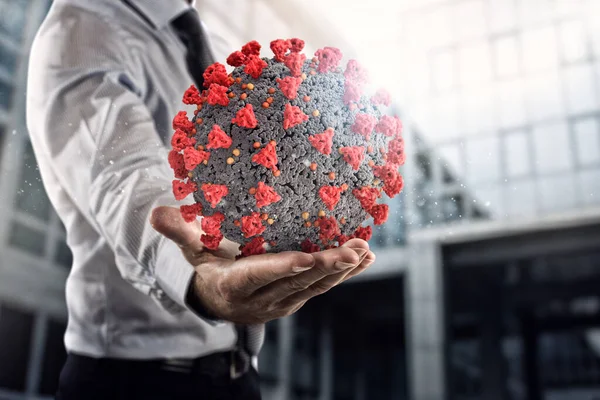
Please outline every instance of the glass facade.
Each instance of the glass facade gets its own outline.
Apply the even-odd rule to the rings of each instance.
[[[23,33],[23,26],[25,25],[27,13],[30,2],[29,0],[13,0],[9,1],[3,1],[0,5],[0,32],[17,42],[21,40]]]
[[[411,76],[399,82],[399,95],[433,149],[455,173],[458,182],[463,185],[490,218],[504,219],[552,213],[600,204],[600,181],[592,179],[600,175],[600,156],[598,56],[600,35],[598,5],[596,1],[532,0],[464,0],[458,1],[441,1],[421,6],[415,2],[398,16],[403,22],[399,48],[407,62],[400,64],[402,77]],[[437,201],[443,201],[448,184],[439,176],[434,181]]]
[[[486,265],[484,269],[477,266],[454,266],[450,268],[448,288],[452,300],[449,317],[450,332],[448,336],[450,366],[448,399],[484,399],[489,390],[490,375],[500,377],[502,382],[495,390],[507,399],[556,398],[582,399],[593,398],[600,393],[600,352],[597,326],[600,303],[594,288],[598,280],[599,252],[592,244],[589,250],[556,252],[551,256],[540,255],[534,258],[524,257],[504,263]],[[480,244],[489,252],[493,252],[493,245]],[[578,394],[580,389],[586,389],[585,395]],[[488,388],[485,393],[486,380]]]
[[[25,126],[25,106],[26,68],[30,43],[50,4],[48,0],[0,0],[0,205],[0,291],[0,399],[51,398],[56,390],[58,374],[65,357],[63,338],[65,328],[64,281],[72,260],[70,251],[66,245],[64,229],[48,201]]]

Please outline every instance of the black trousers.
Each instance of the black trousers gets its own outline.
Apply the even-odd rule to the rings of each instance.
[[[247,373],[235,380],[230,377],[227,357],[212,357],[210,363],[203,362],[199,365],[166,364],[162,361],[139,361],[112,359],[98,359],[70,354],[60,376],[59,387],[56,399],[61,400],[198,400],[261,400],[258,374],[252,366]],[[212,362],[214,367],[209,367]]]

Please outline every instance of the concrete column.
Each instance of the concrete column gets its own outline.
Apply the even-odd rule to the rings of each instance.
[[[47,325],[48,317],[43,313],[38,313],[35,319],[31,341],[31,349],[28,366],[26,385],[26,394],[31,396],[37,394],[39,387],[42,370],[45,345],[47,330]]]
[[[413,400],[436,400],[448,398],[446,386],[446,340],[443,271],[442,269],[441,248],[437,242],[422,240],[409,243],[409,263],[406,278],[406,318],[408,365],[407,371],[408,375],[409,398]]]
[[[274,390],[273,399],[286,399],[291,398],[292,381],[291,370],[291,366],[293,361],[294,341],[294,335],[295,315],[293,315],[283,318],[278,321],[278,347],[277,351],[279,355],[278,363],[279,379]]]
[[[334,385],[333,366],[334,352],[333,348],[332,317],[329,309],[323,311],[322,315],[321,328],[319,334],[319,361],[320,365],[319,400],[333,400],[333,395]]]

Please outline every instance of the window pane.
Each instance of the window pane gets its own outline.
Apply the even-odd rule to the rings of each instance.
[[[589,54],[588,51],[588,46],[583,21],[579,20],[574,21],[566,21],[559,25],[559,36],[561,52],[563,60],[567,62],[575,62],[583,60],[587,58]]]
[[[571,174],[560,176],[555,176],[540,178],[539,182],[540,194],[540,206],[543,211],[561,211],[574,208],[576,204],[576,198],[575,181]]]
[[[17,60],[17,54],[13,51],[7,47],[0,45],[0,69],[3,69],[8,72],[10,77],[14,72]]]
[[[462,47],[459,51],[459,58],[460,80],[462,85],[467,86],[473,85],[490,80],[492,75],[490,48],[487,41],[481,41],[474,44]]]
[[[532,72],[552,68],[556,66],[558,62],[558,56],[555,31],[553,25],[528,31],[523,34],[523,56],[525,71]]]
[[[600,204],[600,169],[597,168],[592,170],[581,171],[578,173],[578,177],[579,185],[581,193],[581,198],[583,203],[589,205],[596,204]]]
[[[389,218],[386,224],[388,239],[387,244],[391,246],[399,246],[405,243],[406,237],[406,226],[404,218],[406,213],[405,200],[404,196],[402,194],[394,198],[386,201],[390,208],[390,213]]]
[[[597,108],[598,103],[596,97],[593,70],[590,65],[578,65],[567,68],[564,73],[564,78],[567,101],[571,114],[575,114],[593,111]]]
[[[528,25],[550,20],[554,14],[554,6],[556,2],[555,0],[519,0],[518,3],[520,7],[521,22]]]
[[[464,156],[463,149],[457,144],[452,144],[448,145],[439,146],[438,149],[439,155],[441,159],[439,161],[444,169],[449,169],[449,175],[455,177],[456,180],[461,181],[464,179]]]
[[[30,345],[33,326],[33,317],[32,315],[6,305],[1,305],[0,311],[0,387],[16,391],[23,391],[25,387],[28,364],[30,352]]]
[[[470,134],[495,131],[497,127],[496,111],[496,107],[494,103],[494,94],[490,85],[482,85],[482,87],[474,87],[462,91],[462,101],[463,115],[461,127],[463,133]]]
[[[506,169],[505,174],[508,177],[515,177],[527,175],[531,173],[531,153],[528,141],[528,131],[518,131],[507,134],[505,138],[504,164]]]
[[[494,60],[496,71],[496,75],[499,77],[505,77],[517,75],[519,72],[519,55],[517,37],[514,35],[497,38],[493,43],[494,55]]]
[[[456,74],[455,53],[451,48],[437,53],[432,56],[431,64],[433,84],[434,89],[439,92],[448,90],[456,86],[457,82]]]
[[[539,125],[534,128],[533,133],[533,138],[535,161],[537,170],[542,173],[548,173],[566,170],[572,168],[572,161],[568,131],[565,123],[550,125]]]
[[[600,133],[597,118],[588,118],[574,122],[573,127],[575,138],[578,162],[582,165],[591,165],[600,163]]]
[[[6,82],[1,79],[0,80],[0,108],[2,108],[6,110],[10,109],[12,102],[13,89],[11,85],[7,82]]]
[[[561,85],[556,72],[552,71],[553,72],[536,74],[528,77],[526,81],[526,88],[527,106],[533,121],[542,121],[557,117],[562,117],[565,113],[565,109]]]
[[[40,385],[40,390],[41,394],[50,396],[55,394],[57,389],[60,372],[66,359],[66,351],[64,345],[64,335],[66,328],[65,323],[54,321],[49,321],[47,329],[47,335],[45,344],[43,365],[42,366],[42,373]]]
[[[536,204],[536,188],[535,181],[531,180],[523,180],[519,181],[509,182],[505,187],[507,203],[506,212],[510,217],[529,217],[535,215],[537,207]]]
[[[488,15],[490,19],[490,29],[494,32],[498,32],[507,31],[513,29],[516,25],[517,20],[515,16],[517,12],[516,5],[516,0],[489,0],[489,4]]]
[[[3,146],[5,138],[4,139],[5,131],[6,127],[4,125],[0,124],[0,149]],[[1,157],[1,150],[0,152],[0,164],[2,160]],[[0,178],[1,179],[2,179],[1,175]]]
[[[597,20],[597,16],[600,15],[600,2],[594,1],[589,1],[587,5],[588,12],[586,16],[586,25],[589,25],[588,42],[592,49],[593,54],[596,58],[600,53],[600,29],[598,29]]]
[[[22,34],[23,27],[25,24],[25,17],[29,0],[10,0],[8,1],[0,1],[0,32],[6,33],[14,39],[19,41]]]
[[[527,117],[523,90],[524,82],[521,78],[519,80],[499,82],[497,85],[498,105],[499,120],[502,128],[511,128],[523,126],[526,123]]]
[[[492,218],[496,218],[503,217],[505,213],[504,206],[502,199],[502,192],[500,186],[492,185],[473,189],[473,191],[475,198],[475,202],[474,206],[482,210],[487,215]]]
[[[17,222],[13,222],[11,225],[9,244],[26,252],[38,256],[43,256],[45,249],[45,233],[30,228]]]
[[[434,113],[432,120],[428,126],[428,133],[430,140],[433,140],[437,142],[457,137],[460,133],[460,126],[461,126],[458,109],[459,99],[457,93],[448,93],[435,98],[432,105]]]
[[[19,183],[20,187],[17,192],[16,201],[16,207],[21,210],[42,220],[48,221],[50,214],[50,203],[43,186],[37,163],[30,142],[27,140],[22,158],[21,175]]]
[[[499,140],[496,136],[480,139],[471,139],[466,142],[466,159],[468,174],[467,176],[469,183],[490,182],[500,181],[500,149]]]
[[[72,259],[72,254],[69,247],[64,241],[61,240],[56,243],[57,248],[55,255],[55,263],[69,269],[72,267],[73,257]]]
[[[455,25],[451,18],[452,14],[450,5],[441,4],[433,8],[429,15],[424,18],[416,18],[410,33],[415,33],[418,35],[413,37],[417,37],[424,38],[430,46],[442,46],[452,43],[455,38],[454,31],[455,33]]]
[[[457,34],[457,40],[483,35],[485,33],[486,21],[484,10],[484,5],[482,0],[469,0],[467,1],[459,2],[454,7],[454,17],[453,21],[455,25]]]
[[[387,233],[385,227],[385,226],[380,225],[378,226],[372,226],[373,230],[373,238],[371,242],[374,246],[378,248],[385,247],[387,243]]]

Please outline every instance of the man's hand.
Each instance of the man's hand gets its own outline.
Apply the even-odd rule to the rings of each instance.
[[[159,232],[179,245],[188,262],[194,266],[196,273],[192,290],[202,307],[217,318],[243,324],[251,324],[262,323],[294,313],[309,299],[325,292],[347,279],[363,271],[375,261],[375,255],[370,251],[367,243],[359,239],[352,239],[339,248],[308,254],[301,252],[287,252],[258,255],[235,260],[239,245],[224,238],[218,250],[212,251],[205,248],[199,239],[202,232],[199,221],[188,223],[184,221],[178,208],[169,207],[159,207],[154,209],[151,218],[151,224]]]

